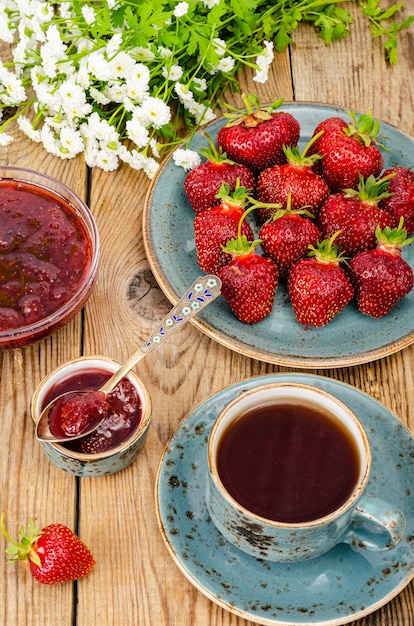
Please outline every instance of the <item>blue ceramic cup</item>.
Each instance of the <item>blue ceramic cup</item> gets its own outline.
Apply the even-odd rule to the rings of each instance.
[[[126,377],[135,388],[139,400],[141,417],[136,430],[131,435],[116,446],[106,451],[94,453],[88,453],[73,451],[61,444],[42,441],[39,442],[45,455],[53,464],[71,474],[82,477],[99,477],[115,473],[125,468],[133,462],[143,448],[150,424],[151,418],[151,401],[148,391],[143,383],[133,372],[129,372]],[[76,373],[81,374],[89,370],[95,370],[113,373],[121,366],[118,362],[103,356],[90,356],[77,358],[57,368],[42,380],[33,394],[31,402],[31,414],[35,426],[45,405],[45,400],[52,388],[66,377],[71,377]]]
[[[299,561],[320,556],[344,541],[357,549],[378,551],[391,549],[399,543],[405,532],[405,517],[399,509],[369,494],[368,484],[371,462],[371,456],[368,438],[360,422],[350,409],[335,397],[323,391],[306,385],[283,382],[263,385],[244,392],[223,409],[214,424],[209,437],[206,490],[206,502],[209,513],[218,530],[227,540],[251,556],[271,561]],[[233,491],[224,478],[225,472],[220,461],[225,439],[234,436],[234,424],[243,417],[256,412],[259,406],[269,413],[287,405],[302,409],[307,407],[322,415],[343,432],[355,452],[355,473],[346,499],[333,510],[317,518],[304,521],[278,521],[274,516],[270,519],[252,511],[234,495],[240,491]],[[275,459],[275,478],[284,481],[283,492],[295,490],[299,482],[289,484],[290,474],[286,469],[295,454],[302,454],[297,464],[299,474],[307,472],[307,457],[328,457],[328,449],[321,447],[313,455],[312,446],[313,435],[304,440],[309,442],[309,455],[303,455],[295,444],[295,437],[287,455],[288,461],[284,466]],[[271,449],[272,441],[270,436],[263,447],[263,459],[265,455],[264,447]],[[238,481],[237,463],[232,481]],[[258,457],[257,476],[262,462]],[[240,464],[247,461],[240,457]],[[256,496],[253,489],[252,500]]]

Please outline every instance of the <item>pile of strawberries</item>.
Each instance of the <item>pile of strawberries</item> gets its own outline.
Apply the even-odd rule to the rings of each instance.
[[[380,124],[368,113],[357,116],[349,111],[350,122],[338,117],[327,118],[316,127],[310,140],[303,150],[299,151],[300,124],[291,113],[279,110],[280,100],[264,110],[255,95],[243,95],[246,111],[231,110],[230,121],[219,129],[216,145],[206,133],[210,146],[202,151],[206,160],[187,174],[183,186],[194,212],[194,232],[198,263],[203,271],[218,275],[222,282],[222,295],[238,319],[247,323],[259,322],[271,312],[279,281],[284,281],[297,319],[301,324],[319,327],[324,326],[353,300],[361,312],[375,318],[384,317],[413,287],[413,271],[402,255],[401,250],[414,239],[406,236],[414,232],[414,171],[402,165],[384,170],[383,147],[379,141]],[[252,225],[260,231],[256,240]]]

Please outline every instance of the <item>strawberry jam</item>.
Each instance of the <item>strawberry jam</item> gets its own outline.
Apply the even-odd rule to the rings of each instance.
[[[0,331],[25,327],[40,321],[56,311],[71,299],[85,280],[90,266],[92,253],[90,239],[84,227],[70,205],[63,199],[44,188],[36,185],[10,179],[0,180]]]
[[[108,407],[105,394],[101,392],[88,390],[84,392],[76,392],[65,394],[60,398],[56,402],[51,408],[49,414],[49,428],[53,435],[60,437],[76,437],[83,434],[97,427],[107,414]]]
[[[142,417],[142,407],[139,395],[135,387],[125,376],[106,397],[106,415],[104,421],[95,431],[90,434],[70,442],[59,444],[70,450],[77,452],[93,454],[112,450],[120,445],[129,438],[137,429]],[[98,390],[113,373],[103,369],[85,369],[63,379],[50,389],[44,400],[43,408],[59,395],[69,392],[75,393],[86,390]],[[90,410],[85,406],[86,413]],[[71,426],[76,429],[76,424]]]

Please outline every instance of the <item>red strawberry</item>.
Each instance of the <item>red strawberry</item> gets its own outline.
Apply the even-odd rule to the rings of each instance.
[[[22,527],[20,531],[20,543],[12,540],[5,529],[3,512],[1,519],[1,529],[8,542],[12,544],[6,551],[11,556],[10,561],[28,559],[30,572],[39,583],[46,584],[52,584],[76,580],[89,574],[95,565],[95,561],[93,555],[85,545],[68,527],[61,524],[51,524],[40,530],[35,529],[33,520],[29,520],[29,527],[27,535]]]
[[[222,249],[228,241],[237,237],[239,222],[244,212],[244,208],[247,200],[247,192],[245,188],[237,186],[231,195],[228,183],[223,183],[218,196],[221,201],[221,205],[200,211],[195,217],[194,224],[195,243],[198,263],[201,269],[208,274],[217,274],[220,268],[230,261],[232,257]],[[245,235],[248,240],[253,241],[254,235],[250,225],[244,220],[241,227],[241,233]]]
[[[218,131],[217,144],[227,153],[228,157],[251,168],[256,173],[275,164],[285,163],[286,159],[283,150],[283,145],[293,146],[298,143],[300,132],[300,124],[290,113],[281,111],[275,112],[281,101],[276,102],[266,109],[261,109],[259,99],[251,94],[247,96],[243,94],[242,98],[246,106],[247,112],[233,110],[233,114],[226,114],[232,120]]]
[[[379,201],[388,196],[388,176],[377,181],[372,175],[364,182],[361,177],[358,190],[350,189],[329,196],[321,207],[317,221],[319,227],[324,237],[328,238],[338,231],[341,231],[335,242],[340,251],[351,257],[364,250],[374,247],[376,243],[375,232],[377,225],[381,227],[392,226],[392,218],[387,212],[379,208]]]
[[[380,201],[380,208],[386,210],[394,219],[393,225],[397,226],[401,217],[404,217],[404,227],[409,234],[414,232],[414,171],[402,166],[398,166],[385,171],[383,176],[394,175],[390,180],[388,191],[393,195]]]
[[[221,200],[217,198],[217,194],[223,182],[227,182],[230,186],[230,190],[234,190],[236,185],[236,181],[239,180],[241,185],[253,192],[255,187],[255,177],[251,170],[246,166],[235,162],[228,158],[226,154],[220,149],[216,149],[212,140],[206,132],[205,134],[210,142],[210,148],[206,148],[201,151],[202,154],[207,160],[196,167],[188,173],[184,181],[184,188],[188,199],[196,214],[204,209],[219,205]]]
[[[360,115],[358,120],[355,113],[348,112],[351,118],[352,122],[340,128],[339,118],[335,118],[330,124],[326,120],[324,126],[318,125],[313,134],[324,130],[324,135],[316,142],[311,151],[316,151],[323,156],[320,162],[320,172],[333,193],[348,188],[356,188],[359,183],[359,177],[367,178],[371,175],[378,176],[382,170],[384,161],[378,146],[377,136],[381,124],[373,118],[370,112]]]
[[[280,203],[284,209],[287,205],[287,200],[290,195],[292,209],[298,209],[304,207],[315,217],[321,205],[328,196],[330,191],[328,186],[321,176],[314,171],[314,165],[320,157],[317,153],[307,157],[308,151],[317,136],[315,136],[305,147],[301,153],[297,147],[283,147],[288,163],[281,165],[275,165],[261,172],[258,178],[256,193],[258,200],[267,203]],[[271,217],[269,209],[258,209],[258,217],[262,223]]]
[[[396,304],[412,290],[414,281],[413,270],[401,256],[401,251],[404,246],[412,242],[414,238],[407,239],[407,232],[403,227],[403,217],[397,228],[392,229],[388,227],[382,230],[378,227],[376,231],[378,245],[375,249],[363,252],[355,256],[350,263],[350,275],[355,287],[355,293],[359,310],[363,313],[374,318],[380,318],[387,314]]]
[[[288,270],[293,263],[301,258],[307,256],[309,245],[316,245],[318,240],[322,239],[320,231],[313,221],[308,218],[312,215],[307,213],[305,210],[299,210],[293,211],[288,208],[284,210],[278,210],[271,219],[262,226],[259,233],[259,237],[261,241],[261,246],[266,256],[270,257],[276,265],[279,273],[279,277],[285,279],[287,276]]]
[[[232,260],[220,269],[218,275],[222,282],[221,292],[228,305],[239,320],[246,323],[255,323],[260,321],[270,314],[273,307],[274,299],[278,283],[278,275],[276,266],[271,259],[260,256],[254,250],[260,241],[248,242],[245,236],[239,234],[237,238],[230,241],[225,248],[225,251],[232,255]]]
[[[299,260],[291,266],[288,276],[288,292],[297,319],[301,324],[322,327],[332,320],[352,299],[354,291],[352,284],[345,270],[340,266],[341,258],[337,246],[333,246],[336,233],[331,239],[327,239],[317,244],[317,248],[310,246],[310,256]]]

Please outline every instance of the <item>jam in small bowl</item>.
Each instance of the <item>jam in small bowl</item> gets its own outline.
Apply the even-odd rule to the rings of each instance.
[[[151,400],[148,392],[142,381],[131,371],[115,387],[108,395],[107,400],[108,410],[103,423],[92,433],[81,438],[63,443],[40,442],[41,447],[50,461],[60,468],[77,476],[97,477],[114,473],[123,469],[134,461],[143,447],[151,420]],[[66,392],[73,391],[98,390],[121,365],[117,362],[106,357],[94,356],[78,358],[59,367],[42,380],[33,394],[31,405],[31,413],[35,426],[43,409],[58,396]]]
[[[80,311],[90,294],[96,277],[100,248],[98,231],[92,215],[86,204],[66,185],[44,174],[11,166],[0,166],[0,350],[23,347],[51,334],[66,324]]]

